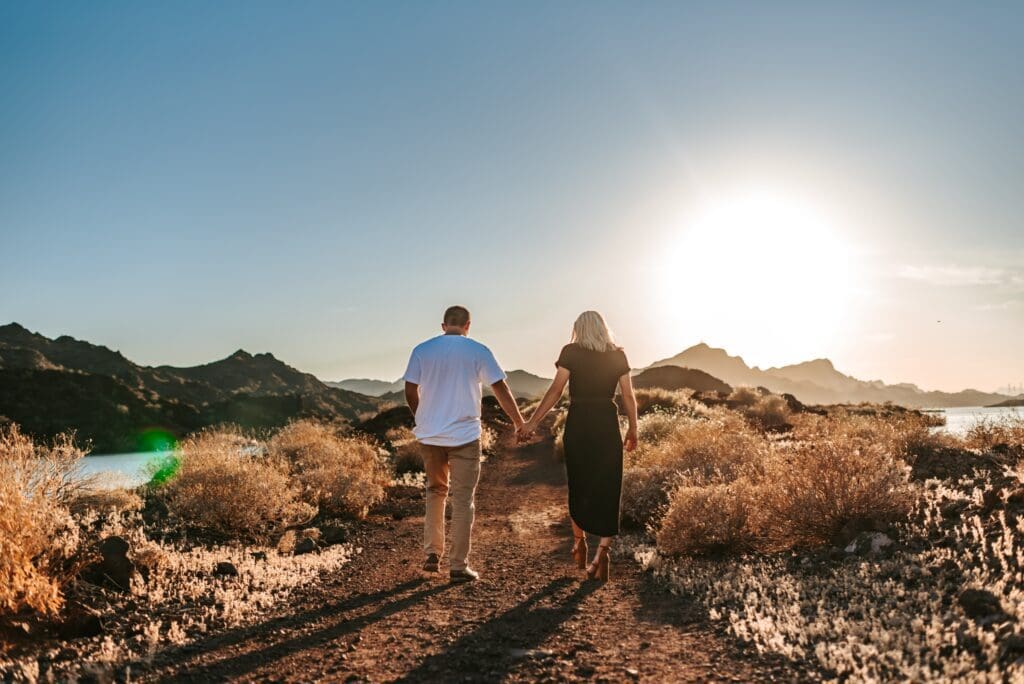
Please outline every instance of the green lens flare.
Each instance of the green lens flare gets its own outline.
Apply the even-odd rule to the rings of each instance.
[[[171,433],[161,428],[154,427],[145,430],[138,434],[136,441],[138,451],[146,452],[159,451],[168,451],[174,449],[177,443],[175,436]]]

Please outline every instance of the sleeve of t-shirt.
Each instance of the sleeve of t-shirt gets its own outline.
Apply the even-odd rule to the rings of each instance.
[[[570,371],[572,371],[572,366],[573,350],[571,345],[565,345],[562,349],[558,359],[555,363],[556,367],[560,367]]]
[[[420,375],[421,371],[420,364],[420,360],[415,350],[414,350],[411,355],[405,372],[403,376],[404,381],[416,384],[420,384]]]
[[[628,360],[624,351],[619,349],[620,367],[619,376],[623,375],[627,373],[631,370]]]
[[[479,377],[481,382],[487,385],[492,385],[502,380],[506,379],[507,376],[490,350],[485,348],[480,360],[480,364]]]

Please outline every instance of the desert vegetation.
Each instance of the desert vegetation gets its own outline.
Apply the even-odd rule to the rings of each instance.
[[[935,417],[890,406],[838,406],[796,411],[786,399],[748,388],[737,388],[727,398],[678,395],[674,401],[665,397],[640,420],[641,447],[625,459],[623,521],[634,528],[629,544],[638,559],[678,590],[694,597],[738,639],[766,652],[812,665],[822,678],[855,681],[1004,681],[1024,677],[1024,636],[1019,625],[1024,603],[1019,581],[1024,550],[1024,495],[1020,475],[1024,458],[1024,429],[1020,420],[980,424],[961,438],[935,430]]]
[[[392,479],[391,454],[366,437],[349,434],[337,426],[305,420],[293,422],[263,440],[230,426],[203,430],[182,441],[172,455],[151,464],[149,483],[135,489],[99,489],[76,472],[84,452],[69,434],[41,445],[10,425],[0,433],[0,640],[6,644],[0,670],[10,678],[24,680],[122,676],[164,647],[183,644],[212,629],[239,625],[287,599],[291,593],[342,567],[359,550],[349,543],[351,524],[383,499]],[[38,658],[32,650],[50,639],[73,640],[63,659]]]

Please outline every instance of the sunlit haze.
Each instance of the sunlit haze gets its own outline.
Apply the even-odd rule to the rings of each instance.
[[[577,313],[592,308],[603,312],[637,367],[704,341],[763,367],[825,357],[854,377],[947,390],[995,388],[1024,381],[1024,155],[1023,9],[1018,4],[977,9],[966,3],[705,3],[463,5],[319,3],[224,3],[203,5],[5,3],[0,9],[0,118],[0,325],[13,320],[51,337],[67,334],[117,349],[138,363],[188,365],[223,358],[237,349],[265,351],[324,379],[400,376],[411,345],[437,332],[444,307],[461,302],[474,312],[473,335],[491,346],[504,366],[548,375]]]

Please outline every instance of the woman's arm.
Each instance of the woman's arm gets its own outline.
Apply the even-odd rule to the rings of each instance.
[[[620,377],[619,382],[624,407],[626,411],[629,426],[623,444],[626,451],[632,451],[636,448],[638,441],[638,425],[637,404],[631,380],[630,374],[628,372]]]
[[[569,379],[569,371],[562,367],[558,367],[555,376],[537,408],[533,413],[522,429],[523,434],[527,436],[535,432],[539,424],[560,398]]]

